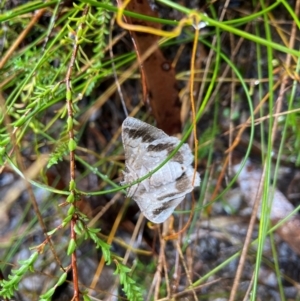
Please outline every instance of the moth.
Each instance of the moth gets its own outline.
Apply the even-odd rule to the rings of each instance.
[[[170,160],[148,178],[139,183],[130,186],[127,190],[127,195],[135,200],[141,210],[147,219],[154,223],[162,223],[170,216],[178,205],[184,199],[186,194],[192,191],[195,187],[200,186],[200,177],[198,171],[193,182],[194,170],[191,164],[193,163],[193,156],[188,144],[184,143]],[[122,124],[122,137],[125,154],[125,163],[124,180],[121,184],[126,185],[146,175],[160,165],[171,153],[177,147],[180,142],[178,138],[169,136],[161,130],[137,119],[131,117],[127,117]]]

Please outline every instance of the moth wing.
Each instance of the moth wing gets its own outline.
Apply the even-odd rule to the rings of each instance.
[[[157,224],[165,222],[172,214],[178,205],[183,201],[184,197],[184,196],[179,198],[168,200],[170,201],[165,202],[159,206],[153,206],[152,210],[147,211],[147,215],[143,212],[147,219],[148,219],[152,222]]]
[[[179,139],[175,137],[171,137],[167,136],[167,137],[159,139],[148,144],[146,148],[147,154],[154,160],[145,160],[145,164],[150,164],[153,162],[156,164],[160,163],[168,157],[180,143]],[[170,160],[170,162],[179,162],[182,166],[189,167],[193,163],[194,157],[188,144],[184,143],[174,155]]]
[[[185,144],[188,148],[188,152],[178,153],[168,162],[163,166],[155,173],[149,177],[149,182],[153,184],[153,190],[162,189],[166,184],[171,183],[175,183],[178,187],[177,191],[181,193],[183,192],[187,193],[191,191],[195,187],[200,186],[200,177],[197,171],[195,177],[193,184],[194,168],[191,164],[193,160],[193,156],[187,144]],[[154,152],[152,147],[152,151],[145,153],[142,159],[143,161],[143,168],[144,172],[143,175],[152,170],[165,160],[168,155],[169,155],[166,150],[161,150],[159,157],[159,152]]]
[[[179,160],[182,164],[186,166],[190,166],[193,162],[194,161],[194,157],[188,144],[186,143],[184,143],[180,149],[179,149],[177,154],[172,158],[173,160],[177,161]]]
[[[181,203],[185,196],[176,197],[171,199],[164,199],[164,201],[158,201],[154,199],[152,193],[145,193],[139,196],[135,195],[134,194],[133,198],[136,202],[143,213],[147,219],[154,223],[160,223],[164,222],[167,218],[169,218],[177,206]]]
[[[162,223],[170,216],[178,205],[184,198],[186,194],[192,191],[194,187],[200,185],[200,177],[197,172],[193,183],[194,170],[191,165],[194,157],[187,143],[185,143],[171,159],[159,170],[149,178],[131,187],[128,192],[137,203],[140,209],[148,219],[154,223]],[[125,151],[126,167],[124,184],[129,183],[143,176],[156,167],[165,160],[181,141],[175,137],[170,137],[162,131],[146,123],[131,117],[127,117],[124,121],[122,127],[122,138]],[[168,176],[165,175],[168,171]]]
[[[150,187],[150,191],[146,191],[143,186],[139,186],[136,191],[134,195],[132,196],[147,219],[155,223],[160,223],[165,221],[173,212],[176,208],[182,201],[185,197],[185,195],[193,189],[192,185],[181,190],[177,186],[177,182],[172,182],[157,188]],[[182,183],[182,185],[189,184],[191,180],[185,177],[180,181],[186,181],[186,183]]]
[[[122,128],[122,137],[123,143],[125,150],[125,156],[126,154],[126,148],[134,148],[139,147],[142,143],[146,147],[150,143],[157,139],[170,137],[162,131],[153,126],[132,117],[128,117],[123,121]]]
[[[176,183],[176,187],[177,191],[181,192],[186,194],[190,192],[196,187],[200,186],[200,176],[198,172],[196,172],[194,181],[193,182],[194,172],[194,168],[190,165],[188,165],[186,170],[184,174],[179,178],[177,179]]]
[[[147,153],[146,149],[148,144],[158,139],[163,138],[168,138],[169,136],[162,131],[153,126],[139,120],[131,117],[127,117],[124,121],[122,125],[122,136],[123,144],[125,152],[125,159],[126,169],[125,173],[134,173],[134,179],[141,177],[148,172],[142,173],[142,169],[145,164],[145,162],[149,161],[145,156]]]

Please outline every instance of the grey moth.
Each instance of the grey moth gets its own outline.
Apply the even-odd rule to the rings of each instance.
[[[141,210],[147,219],[154,223],[162,223],[171,215],[180,202],[184,199],[186,194],[192,191],[195,187],[200,186],[200,177],[197,171],[193,184],[194,170],[192,166],[193,160],[193,156],[188,144],[184,143],[175,155],[162,167],[148,178],[139,183],[130,186],[127,190],[127,195],[135,200]],[[122,124],[122,137],[125,154],[125,162],[124,181],[120,184],[127,185],[144,176],[161,164],[180,143],[180,139],[168,135],[161,130],[137,119],[131,117],[127,117]]]

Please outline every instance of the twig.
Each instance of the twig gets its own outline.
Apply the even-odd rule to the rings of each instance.
[[[72,94],[71,83],[71,77],[72,71],[75,61],[77,54],[79,48],[80,38],[77,33],[82,31],[84,24],[82,21],[78,26],[77,32],[75,34],[75,39],[73,49],[73,51],[70,62],[67,72],[65,80],[66,86],[66,99],[68,115],[68,128],[70,142],[74,142],[75,145],[74,136],[73,119],[74,115],[73,110]],[[79,285],[77,263],[77,255],[75,250],[71,256],[74,292],[72,300],[79,301],[80,297]],[[70,183],[75,183],[75,151],[72,146],[70,150]],[[76,234],[74,228],[76,224],[78,216],[74,214],[71,221],[71,239],[76,242]],[[76,208],[76,191],[74,185],[70,185],[70,195],[73,195],[74,199],[74,205]],[[83,16],[86,16],[88,14],[89,6],[86,6],[83,12]]]

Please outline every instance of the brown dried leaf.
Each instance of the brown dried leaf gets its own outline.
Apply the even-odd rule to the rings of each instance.
[[[181,104],[179,98],[177,85],[174,68],[170,62],[166,60],[158,46],[158,41],[159,37],[152,34],[132,31],[130,31],[138,58],[141,58],[153,45],[157,46],[151,55],[144,61],[140,62],[142,78],[146,85],[144,88],[144,97],[148,96],[152,110],[152,112],[157,122],[157,127],[161,129],[169,135],[173,135],[177,133],[181,132],[181,125],[180,116]],[[136,13],[157,17],[157,15],[151,8],[148,1],[144,1],[132,0],[126,9]],[[158,29],[160,29],[160,24],[128,17],[126,17],[126,22],[135,25],[141,25]]]

